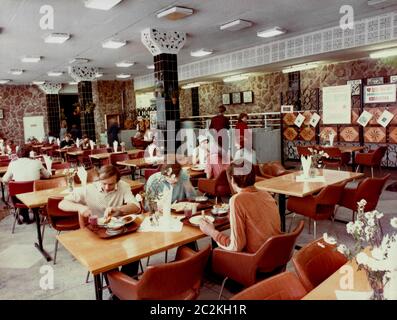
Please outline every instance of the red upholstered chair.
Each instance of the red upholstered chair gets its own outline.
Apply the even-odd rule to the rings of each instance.
[[[296,241],[304,227],[304,223],[302,220],[292,233],[283,233],[269,238],[265,242],[255,253],[239,252],[229,251],[219,248],[213,249],[212,260],[212,268],[213,272],[224,277],[219,298],[221,297],[225,283],[229,278],[247,287],[251,286],[263,278],[269,276],[285,271],[286,266],[292,256]]]
[[[7,155],[0,155],[0,161],[10,160],[10,157]]]
[[[284,272],[264,280],[246,289],[232,297],[230,300],[299,300],[304,297],[307,293],[307,291],[298,278],[295,273],[288,272]]]
[[[48,197],[47,209],[49,222],[52,227],[56,230],[58,235],[63,231],[76,230],[80,228],[78,217],[78,212],[74,212],[64,211],[58,208],[59,202],[62,201],[63,197]],[[57,238],[55,244],[54,259],[53,263],[56,264],[56,259],[58,247],[58,240]]]
[[[308,292],[312,290],[316,287],[347,262],[346,257],[342,254],[335,250],[335,246],[329,245],[320,238],[310,243],[302,248],[293,256],[292,261],[299,279]],[[320,242],[322,246],[318,244]]]
[[[18,200],[16,197],[17,194],[32,192],[33,192],[33,187],[34,181],[18,182],[13,181],[9,181],[8,184],[8,190],[9,196],[11,199],[12,206],[14,210],[13,214],[15,218],[13,224],[12,229],[12,233],[14,233],[16,221],[19,219],[19,210],[22,209],[28,209],[28,207]]]
[[[367,178],[363,180],[358,184],[356,188],[345,188],[338,203],[340,206],[345,207],[352,210],[352,220],[355,221],[355,214],[357,210],[357,204],[360,200],[365,199],[367,203],[365,207],[365,211],[371,211],[376,209],[380,196],[385,185],[391,174],[388,174],[381,178]]]
[[[262,177],[267,178],[271,178],[280,176],[291,173],[292,171],[285,169],[279,161],[274,161],[265,163],[258,165],[261,178]]]
[[[92,164],[89,156],[92,154],[92,151],[89,149],[85,150],[83,150],[83,154],[79,156],[78,157],[78,161],[80,165],[84,166],[84,168],[88,169],[92,167]]]
[[[107,273],[107,276],[112,293],[122,300],[187,300],[196,299],[199,294],[203,272],[211,251],[210,245],[200,251],[196,252],[189,248],[184,246],[178,248],[175,261],[174,262],[148,267],[139,280],[136,280],[119,271],[111,271]]]
[[[208,194],[217,198],[220,197],[226,197],[231,195],[231,191],[228,179],[227,180],[227,175],[225,170],[223,170],[219,175],[219,176],[213,179],[209,179],[201,178],[198,181],[198,189],[200,192]]]
[[[137,153],[129,154],[129,159],[136,159],[143,158],[144,156],[144,150],[138,152]]]
[[[95,154],[108,153],[108,150],[105,146],[104,148],[99,148],[91,150],[91,154]]]
[[[346,152],[342,153],[340,149],[337,147],[321,147],[320,150],[322,150],[326,153],[328,154],[329,158],[323,157],[322,160],[325,169],[327,167],[334,168],[338,168],[339,171],[342,167],[346,167],[348,164],[350,160],[350,153]]]
[[[309,233],[311,226],[311,219],[315,220],[314,221],[314,230],[313,235],[316,239],[316,222],[320,220],[326,220],[332,218],[334,214],[335,208],[339,201],[341,197],[343,191],[347,182],[343,182],[337,184],[329,185],[322,189],[318,194],[314,195],[310,195],[302,198],[290,196],[287,202],[287,209],[293,213],[293,217],[291,221],[290,228],[293,222],[295,214],[305,215],[303,216],[309,217]]]
[[[140,149],[145,150],[147,147],[149,145],[153,142],[151,141],[145,141],[141,139],[136,139],[138,138],[131,137],[131,141],[132,145],[133,146],[137,149]]]
[[[299,158],[302,156],[310,156],[312,154],[309,149],[309,148],[313,148],[315,147],[307,146],[297,146],[296,149],[297,147],[297,152],[299,156]]]
[[[110,156],[110,160],[111,164],[117,168],[122,176],[125,175],[130,175],[131,173],[131,168],[130,168],[126,166],[121,166],[117,164],[117,162],[122,161],[129,160],[129,157],[126,151],[122,153],[111,153]]]
[[[357,153],[355,157],[355,161],[357,165],[357,167],[356,171],[358,171],[360,166],[366,167],[365,166],[371,167],[371,174],[373,178],[374,176],[373,171],[373,167],[378,166],[380,170],[381,168],[381,161],[385,154],[387,150],[387,146],[381,146],[374,150],[371,150],[367,153]]]
[[[11,159],[3,159],[5,160],[0,160],[0,167],[4,167],[8,166],[11,161]]]
[[[155,173],[159,172],[160,171],[160,167],[156,168],[151,168],[145,169],[144,173],[145,181],[148,181],[149,177]]]
[[[68,162],[62,162],[60,163],[53,163],[51,167],[52,169],[57,170],[67,169],[71,168],[71,164]]]

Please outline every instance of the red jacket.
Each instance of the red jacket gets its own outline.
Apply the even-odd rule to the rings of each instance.
[[[214,129],[217,131],[219,131],[223,129],[229,129],[230,127],[229,119],[223,115],[221,114],[212,118],[211,123],[209,129]]]

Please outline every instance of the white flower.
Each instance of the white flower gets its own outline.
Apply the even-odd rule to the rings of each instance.
[[[364,199],[362,199],[357,203],[359,207],[360,206],[365,206],[367,203],[368,202]]]
[[[325,152],[323,156],[326,156],[324,157],[329,158],[329,155],[326,153]]]
[[[375,226],[375,220],[372,218],[370,218],[367,223],[369,224],[367,225],[371,227]]]
[[[138,202],[141,202],[143,200],[142,196],[138,193],[135,197]]]
[[[329,237],[327,233],[324,233],[323,236],[324,241],[329,244],[331,245],[335,245],[337,242],[335,238],[330,236]]]
[[[384,215],[384,214],[376,210],[375,209],[375,214],[377,219],[381,219]]]
[[[372,211],[367,212],[365,214],[365,218],[369,220],[369,219],[373,219],[375,215],[376,214]]]
[[[348,254],[348,249],[346,245],[342,244],[341,244],[337,247],[337,251],[340,252],[340,253],[345,255]]]
[[[397,217],[395,217],[391,219],[390,222],[390,223],[392,227],[397,229]]]
[[[354,234],[355,230],[355,224],[353,222],[349,222],[346,226],[347,233],[350,234]]]
[[[360,264],[367,265],[369,258],[367,254],[363,252],[361,252],[357,254],[356,259],[357,263]]]

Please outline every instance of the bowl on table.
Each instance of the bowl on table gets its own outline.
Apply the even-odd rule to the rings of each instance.
[[[192,199],[196,202],[204,202],[208,201],[208,197],[204,196],[197,196]]]
[[[212,210],[211,211],[212,214],[216,216],[223,216],[228,214],[229,210],[229,205],[227,204],[217,204],[215,205],[214,205]]]

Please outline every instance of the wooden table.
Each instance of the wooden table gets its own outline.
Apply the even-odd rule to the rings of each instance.
[[[189,243],[206,236],[199,228],[184,225],[181,232],[137,232],[118,237],[111,239],[102,239],[86,228],[62,234],[57,236],[60,243],[85,267],[94,275],[96,299],[101,301],[102,297],[102,287],[100,279],[100,274],[109,270],[176,247]]]
[[[94,154],[90,155],[90,157],[98,160],[101,160],[109,158],[111,154],[123,153],[121,152],[118,152],[114,153],[104,153]],[[135,150],[130,150],[126,151],[128,155],[135,155],[141,152],[143,150],[133,149]]]
[[[368,282],[367,276],[364,270],[358,271],[358,267],[355,261],[356,260],[348,262],[324,281],[305,296],[302,300],[336,300],[337,298],[334,290],[343,290],[340,285],[341,279],[343,276],[346,280],[347,273],[346,272],[346,266],[352,267],[353,283],[354,287],[351,289],[345,289],[351,291],[370,291],[372,290]]]
[[[357,173],[353,172],[324,169],[316,171],[325,178],[325,182],[296,182],[296,176],[300,175],[304,172],[300,171],[294,172],[289,174],[265,180],[255,183],[257,189],[279,194],[279,198],[278,202],[279,206],[279,211],[281,222],[281,227],[282,231],[285,231],[285,208],[286,195],[298,197],[304,197],[318,192],[325,187],[329,185],[341,182],[354,180],[365,175],[362,173]]]

